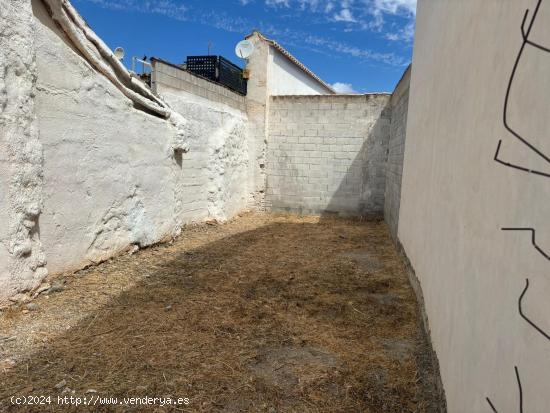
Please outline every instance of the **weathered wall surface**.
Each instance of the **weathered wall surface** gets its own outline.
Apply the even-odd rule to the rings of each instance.
[[[390,103],[392,111],[386,168],[385,187],[384,214],[384,218],[390,229],[390,233],[395,241],[397,238],[402,178],[406,131],[411,67],[410,65],[403,75],[392,95]]]
[[[247,206],[252,206],[254,177],[249,168],[249,147],[245,98],[222,86],[201,78],[171,65],[156,60],[153,66],[153,83],[156,89],[173,108],[183,115],[190,122],[191,134],[195,137],[189,152],[183,155],[181,163],[182,177],[181,187],[178,191],[193,207],[189,210],[198,212],[199,216],[207,212],[209,216],[222,220],[226,219]]]
[[[268,81],[267,74],[269,50],[269,46],[265,41],[261,39],[258,33],[254,33],[248,38],[254,45],[254,53],[248,60],[246,67],[250,74],[247,87],[246,106],[246,110],[249,121],[250,151],[251,155],[250,170],[250,174],[254,177],[253,188],[254,198],[256,205],[262,210],[265,205],[266,171],[265,172],[266,159],[268,94],[267,87]]]
[[[272,97],[270,101],[268,151],[267,206],[273,210],[287,210],[317,213],[336,213],[354,215],[381,215],[384,203],[385,165],[389,134],[391,110],[389,106],[390,95],[385,94],[370,95],[344,95],[288,96]]]
[[[16,292],[29,290],[36,286],[46,274],[46,266],[51,273],[79,268],[88,263],[104,259],[133,244],[146,246],[178,233],[183,224],[208,218],[226,219],[246,207],[250,191],[249,160],[244,99],[223,88],[219,90],[208,82],[194,84],[190,94],[166,86],[167,95],[183,116],[178,124],[135,107],[110,80],[96,71],[74,48],[72,43],[54,22],[40,0],[20,2],[1,0],[2,20],[10,23],[0,27],[2,77],[0,81],[2,139],[0,145],[4,148],[0,160],[0,177],[3,190],[0,211],[0,284],[0,306]],[[173,143],[181,141],[182,124],[190,135],[190,149],[187,153]],[[63,70],[59,70],[59,62],[63,62]]]
[[[307,74],[292,62],[279,51],[273,47],[269,47],[269,56],[268,75],[269,79],[268,90],[268,95],[314,95],[323,94],[321,95],[332,94],[327,89],[316,80]]]
[[[51,273],[105,258],[131,244],[148,245],[177,230],[180,225],[176,211],[178,196],[176,189],[179,167],[170,146],[173,131],[168,122],[133,108],[132,104],[104,77],[91,68],[83,58],[70,47],[49,17],[41,1],[33,1],[36,18],[36,39],[37,90],[35,109],[40,137],[44,150],[44,207],[40,220],[40,232]],[[63,61],[63,71],[51,70]]]
[[[546,412],[550,403],[548,392],[550,341],[525,320],[518,311],[518,300],[530,280],[522,302],[523,314],[543,331],[550,333],[550,278],[550,261],[533,246],[530,231],[501,231],[503,227],[534,228],[537,245],[550,256],[550,227],[548,219],[550,180],[539,172],[549,174],[550,132],[550,54],[530,44],[523,45],[521,25],[525,16],[524,32],[528,40],[548,47],[550,43],[550,2],[542,1],[534,22],[537,0],[500,1],[492,0],[431,1],[420,0],[418,7],[407,129],[398,235],[422,285],[434,348],[438,356],[450,413],[492,411],[485,398],[489,397],[498,412],[520,412],[520,391],[514,369],[517,365],[523,393],[523,412]],[[503,123],[503,111],[513,130],[544,156],[521,142]],[[509,167],[494,160],[499,140],[503,140],[496,159],[525,169]],[[506,93],[512,79],[507,107],[505,112]]]
[[[0,7],[0,256],[0,303],[6,298],[23,289],[31,288],[48,273],[45,267],[46,261],[40,238],[39,216],[42,211],[42,151],[35,119],[33,98],[36,91],[36,73],[33,17],[30,3],[25,1],[0,0]]]

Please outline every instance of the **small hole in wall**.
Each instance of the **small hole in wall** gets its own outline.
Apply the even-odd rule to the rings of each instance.
[[[182,168],[183,156],[184,151],[180,149],[175,149],[174,152],[174,158],[179,167]]]
[[[265,168],[265,164],[261,163],[260,165],[260,169],[264,169]]]

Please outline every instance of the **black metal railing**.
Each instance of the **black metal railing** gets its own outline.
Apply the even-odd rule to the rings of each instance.
[[[191,72],[218,83],[225,86],[234,91],[241,94],[246,95],[247,91],[247,81],[243,76],[243,70],[238,66],[221,56],[187,56],[186,69]]]

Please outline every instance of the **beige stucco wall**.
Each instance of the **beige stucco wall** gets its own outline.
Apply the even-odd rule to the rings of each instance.
[[[550,278],[550,262],[532,246],[529,232],[502,232],[501,227],[532,227],[536,229],[536,241],[546,252],[550,252],[550,226],[549,221],[550,179],[507,167],[493,160],[498,142],[502,138],[501,160],[550,173],[550,164],[518,141],[503,125],[503,108],[507,86],[522,40],[520,27],[526,9],[530,9],[526,27],[538,2],[534,0],[503,1],[499,0],[419,0],[411,83],[398,235],[422,285],[434,348],[438,356],[450,413],[491,412],[485,397],[489,397],[499,412],[519,412],[519,391],[514,371],[516,365],[522,381],[524,412],[547,412],[550,405],[548,393],[550,342],[525,321],[518,312],[518,300],[529,277],[530,287],[524,298],[524,312],[545,331],[550,331]],[[518,66],[510,97],[509,120],[533,144],[550,154],[550,107],[548,100],[550,89],[550,54],[528,45]],[[544,1],[529,38],[548,47],[550,43],[550,2]]]

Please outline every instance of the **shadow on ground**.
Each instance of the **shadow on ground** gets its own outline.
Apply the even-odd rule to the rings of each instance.
[[[2,411],[49,412],[63,411],[132,412],[136,411],[237,412],[436,412],[433,370],[429,363],[428,347],[422,335],[413,292],[409,286],[404,267],[394,249],[384,224],[327,218],[315,223],[312,218],[273,217],[263,226],[224,237],[196,248],[190,248],[185,234],[172,245],[154,247],[84,272],[79,277],[93,277],[97,271],[104,283],[116,283],[116,271],[123,271],[144,277],[132,288],[119,294],[63,334],[0,375],[0,407]],[[57,406],[57,395],[93,397],[155,397],[190,398],[189,406]],[[11,395],[52,395],[52,404],[43,406],[12,406]],[[69,284],[66,290],[50,297],[61,305],[74,294],[83,294]],[[196,236],[205,237],[220,230],[221,226],[191,230],[205,232]]]

